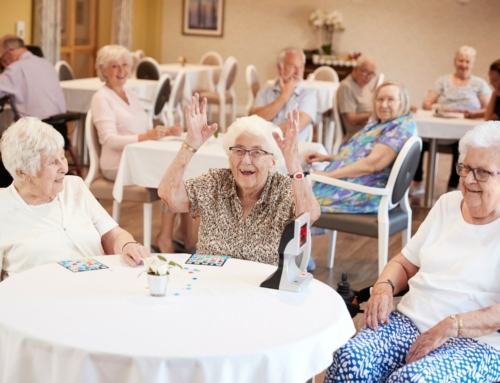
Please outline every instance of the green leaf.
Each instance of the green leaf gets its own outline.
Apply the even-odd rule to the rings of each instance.
[[[169,264],[169,266],[178,267],[182,270],[182,266],[179,264],[173,261],[171,261],[167,264]]]
[[[160,255],[156,256],[159,258],[157,259],[163,260],[161,261],[167,262],[167,259],[164,257]]]
[[[219,133],[219,129],[217,129],[214,133],[214,136],[217,140]]]

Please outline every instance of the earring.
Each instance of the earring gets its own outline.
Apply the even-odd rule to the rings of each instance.
[[[30,178],[28,177],[26,177],[25,180],[25,182],[30,182]]]

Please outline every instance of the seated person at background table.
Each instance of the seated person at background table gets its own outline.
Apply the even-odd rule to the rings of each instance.
[[[345,143],[357,132],[365,126],[372,115],[373,111],[373,89],[368,85],[376,73],[376,63],[374,59],[369,56],[362,55],[357,60],[357,66],[353,68],[352,73],[342,80],[337,91],[337,104],[345,134],[342,142]]]
[[[130,73],[131,55],[127,48],[117,45],[108,45],[103,47],[98,51],[95,65],[98,76],[105,84],[92,98],[91,109],[93,122],[97,130],[102,149],[100,159],[100,167],[105,178],[115,181],[123,149],[127,144],[149,140],[157,140],[170,135],[180,136],[182,128],[179,124],[169,127],[158,125],[151,129],[147,114],[141,105],[138,95],[132,90],[124,86]],[[173,253],[172,233],[161,230],[156,239],[159,250],[164,253]],[[191,232],[191,219],[187,213],[182,218],[182,232],[187,233],[185,238],[181,238],[188,247],[192,247]],[[165,210],[161,220],[174,221],[176,215]]]
[[[0,41],[0,64],[6,68],[0,75],[0,97],[8,96],[12,97],[15,109],[20,117],[32,116],[42,119],[66,112],[66,104],[63,92],[59,84],[58,75],[53,65],[46,59],[34,55],[25,48],[23,40],[13,35],[6,35]]]
[[[257,94],[251,114],[255,114],[266,120],[278,125],[285,135],[289,124],[287,117],[289,112],[295,109],[299,110],[299,141],[307,141],[309,136],[312,135],[312,126],[316,117],[317,111],[317,98],[313,89],[306,89],[300,85],[304,75],[305,56],[302,50],[297,48],[287,48],[282,51],[278,57],[277,67],[278,75],[277,83],[273,86],[268,86],[260,89]]]
[[[407,140],[417,132],[416,124],[410,112],[410,106],[408,92],[402,84],[388,80],[378,87],[375,92],[373,105],[377,120],[371,121],[345,144],[341,146],[338,155],[326,155],[315,152],[307,155],[306,159],[307,163],[327,161],[331,161],[324,171],[314,171],[318,174],[372,187],[385,188],[394,161]],[[312,188],[323,212],[354,213],[377,213],[381,197],[355,191],[343,189],[335,186],[317,182]]]
[[[486,109],[485,116],[485,120],[500,120],[500,60],[497,60],[491,64],[489,70],[489,75],[490,83],[494,90],[491,98]]]
[[[298,159],[298,128],[299,112],[295,109],[288,118],[287,134],[284,139],[279,128],[257,116],[239,118],[230,126],[223,139],[223,147],[229,158],[230,169],[213,169],[199,177],[183,181],[184,172],[195,153],[213,134],[217,128],[217,124],[207,126],[206,99],[199,104],[199,97],[196,93],[186,110],[187,136],[178,154],[167,170],[159,186],[159,195],[170,209],[179,212],[189,212],[193,218],[201,217],[197,247],[199,254],[229,255],[236,258],[277,265],[278,261],[278,246],[284,227],[289,220],[305,212],[310,212],[312,223],[319,215],[319,207],[305,178],[297,179],[275,172],[283,156],[288,170],[292,175],[303,172]]]
[[[423,103],[423,110],[431,110],[433,104],[439,104],[439,111],[446,112],[463,112],[466,118],[478,118],[483,117],[486,107],[490,99],[491,91],[486,81],[481,78],[471,75],[472,70],[476,55],[476,50],[468,46],[462,46],[455,54],[454,62],[455,70],[454,74],[441,76],[435,83],[433,87],[429,92]],[[417,170],[414,177],[414,182],[410,190],[410,194],[414,196],[424,192],[422,184],[422,164],[423,152],[429,148],[425,141]],[[458,142],[451,145],[453,153],[452,167],[448,185],[448,191],[454,190],[458,187],[459,178],[456,174],[454,167],[458,160]]]
[[[56,261],[89,257],[106,254],[123,254],[125,260],[134,259],[138,262],[141,258],[149,255],[149,250],[137,243],[129,233],[119,227],[93,196],[80,178],[75,176],[65,176],[68,166],[64,151],[64,141],[62,135],[50,126],[35,118],[31,117],[22,119],[5,131],[0,142],[0,149],[5,166],[15,181],[8,187],[0,189],[0,259],[0,268],[4,278],[36,266]]]
[[[365,328],[334,354],[333,362],[326,374],[325,382],[351,382],[355,381],[386,382],[500,382],[500,304],[500,291],[498,280],[500,263],[500,122],[486,122],[466,133],[460,141],[460,158],[455,170],[460,176],[460,190],[443,195],[436,203],[415,235],[401,252],[387,264],[374,286],[364,314]],[[394,312],[393,295],[408,288],[409,288]]]

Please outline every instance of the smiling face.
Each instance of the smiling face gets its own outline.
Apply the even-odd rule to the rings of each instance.
[[[304,71],[304,63],[302,54],[299,52],[288,52],[285,56],[282,64],[278,68],[280,76],[287,82],[291,78],[296,85],[303,79]]]
[[[497,91],[500,91],[500,73],[494,70],[490,70],[489,73],[490,85],[491,83],[492,87]]]
[[[466,177],[460,177],[460,189],[464,197],[464,201],[471,216],[476,219],[487,220],[496,219],[500,213],[500,175],[489,175],[487,182],[478,182],[475,179],[471,170]],[[466,156],[462,162],[472,168],[481,168],[488,171],[500,171],[500,154],[498,150],[494,148],[469,148]]]
[[[398,86],[394,85],[389,85],[379,88],[375,101],[375,105],[376,115],[379,120],[383,123],[394,119],[398,117],[401,109],[400,91]]]
[[[30,177],[30,189],[34,195],[36,195],[41,201],[46,199],[51,200],[55,195],[63,190],[64,184],[63,186],[64,177],[68,170],[68,164],[65,155],[64,149],[60,149],[57,153],[48,156],[44,155],[41,156],[41,165],[40,169],[35,176]]]
[[[470,57],[466,55],[459,55],[455,58],[454,62],[455,70],[455,74],[458,78],[465,79],[469,78],[470,77],[473,66],[474,61],[470,59]]]
[[[116,60],[110,61],[106,67],[102,68],[102,73],[106,79],[106,83],[110,88],[119,87],[123,87],[130,73],[130,69],[126,58],[123,56]]]
[[[244,194],[257,193],[262,191],[267,181],[269,175],[275,163],[273,155],[263,155],[257,158],[252,158],[248,152],[243,157],[239,157],[231,151],[229,157],[230,168],[234,176],[239,195]],[[243,133],[238,137],[233,145],[247,150],[254,149],[261,149],[270,153],[270,150],[267,146],[266,140],[262,137],[247,133]]]

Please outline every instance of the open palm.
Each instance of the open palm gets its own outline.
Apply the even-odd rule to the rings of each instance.
[[[217,124],[207,125],[207,102],[206,98],[203,99],[200,106],[198,93],[195,93],[191,100],[190,104],[186,109],[185,114],[187,129],[186,143],[196,149],[197,149],[212,136],[217,129]]]

